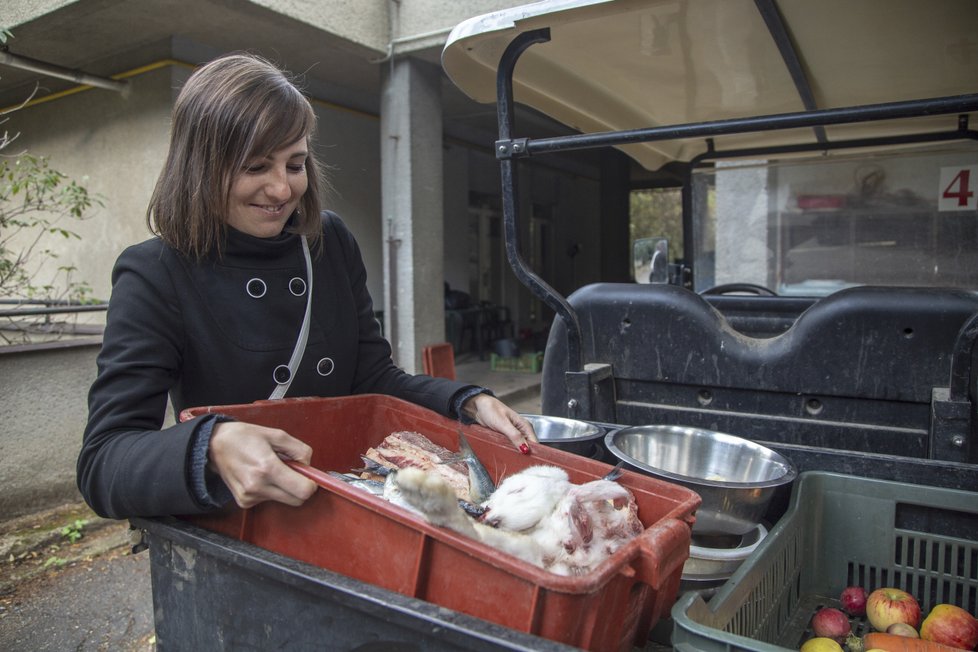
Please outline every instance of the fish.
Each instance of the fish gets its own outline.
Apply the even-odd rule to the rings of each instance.
[[[384,465],[366,456],[360,455],[361,459],[364,463],[364,467],[352,468],[350,473],[356,473],[380,476],[386,478],[389,473],[394,467]]]
[[[370,479],[366,479],[355,476],[334,471],[330,471],[329,475],[343,481],[352,486],[369,492],[374,495],[382,497],[384,492],[384,483],[377,480]]]
[[[447,464],[453,463],[457,461],[463,461],[468,469],[469,491],[469,498],[471,503],[482,506],[496,490],[496,486],[484,465],[480,461],[460,429],[458,433],[460,451],[458,455],[443,457],[441,462]]]
[[[602,477],[603,480],[614,481],[618,480],[623,474],[624,461],[619,461],[609,472]]]

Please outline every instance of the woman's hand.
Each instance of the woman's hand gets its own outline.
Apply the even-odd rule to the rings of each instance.
[[[317,484],[287,466],[281,459],[286,458],[308,464],[311,460],[312,449],[306,444],[281,430],[239,422],[229,421],[215,425],[210,440],[208,454],[210,468],[219,474],[232,493],[237,504],[244,509],[268,500],[272,500],[294,506],[300,505],[316,491]]]
[[[524,454],[530,454],[529,443],[536,443],[537,439],[531,424],[516,412],[494,397],[487,394],[478,394],[464,403],[461,408],[465,414],[481,425],[506,435],[517,448]]]

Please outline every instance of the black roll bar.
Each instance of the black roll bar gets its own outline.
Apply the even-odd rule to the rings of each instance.
[[[518,176],[514,161],[508,158],[501,158],[500,164],[505,243],[507,258],[518,279],[536,296],[563,318],[567,326],[568,340],[568,358],[570,371],[580,371],[582,367],[581,331],[577,316],[566,300],[553,288],[530,269],[521,256],[518,223],[519,210],[518,197]],[[547,28],[522,33],[511,42],[501,57],[497,75],[497,114],[500,140],[509,140],[515,125],[514,116],[512,74],[519,56],[532,44],[550,41],[550,32]]]
[[[712,121],[608,132],[601,132],[535,139],[523,138],[519,139],[501,138],[496,143],[496,159],[517,158],[540,154],[660,141],[710,137],[735,134],[867,122],[934,115],[957,114],[978,111],[978,93],[962,95],[831,109],[827,109]],[[819,143],[820,148],[828,143]]]

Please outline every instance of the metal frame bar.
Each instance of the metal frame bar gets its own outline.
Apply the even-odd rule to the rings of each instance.
[[[568,356],[570,371],[580,371],[582,367],[582,354],[581,331],[577,316],[565,298],[529,268],[520,252],[518,173],[516,162],[509,158],[500,158],[505,249],[510,265],[520,282],[558,314],[566,322],[568,337]],[[497,114],[500,140],[509,140],[515,126],[512,79],[515,66],[521,54],[531,45],[551,40],[549,28],[522,33],[511,42],[502,55],[497,74]],[[519,145],[515,143],[514,148],[519,149]]]
[[[519,139],[501,138],[496,143],[496,157],[501,160],[524,157],[540,154],[660,141],[712,137],[725,135],[783,130],[787,129],[846,124],[915,117],[966,113],[978,111],[978,93],[955,96],[799,112],[645,128],[612,132],[602,132],[535,139],[523,138]]]
[[[755,0],[755,5],[764,20],[773,39],[778,48],[787,69],[795,85],[804,108],[809,111],[818,109],[811,86],[802,66],[797,50],[787,30],[780,12],[773,0]],[[824,127],[820,126],[814,126],[813,131],[818,142],[826,142],[827,138]]]
[[[68,314],[90,312],[105,312],[108,307],[106,303],[98,305],[59,307],[29,308],[24,308],[5,310],[0,310],[0,318],[13,318],[17,317],[59,314]]]
[[[124,97],[128,97],[131,87],[128,81],[103,77],[53,64],[10,52],[7,47],[1,47],[0,52],[0,64],[46,76],[58,78],[89,86],[96,87],[121,93]]]

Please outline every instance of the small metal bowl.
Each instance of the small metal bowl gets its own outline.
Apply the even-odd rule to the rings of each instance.
[[[715,431],[681,426],[652,425],[628,427],[608,433],[605,439],[606,448],[614,456],[640,472],[682,485],[695,491],[702,497],[702,503],[696,514],[693,533],[702,535],[747,534],[761,522],[777,489],[792,482],[797,477],[797,470],[789,460],[776,452],[746,439]]]
[[[758,524],[749,533],[738,538],[737,545],[730,547],[712,547],[698,544],[695,540],[691,543],[689,556],[684,565],[682,575],[683,579],[694,579],[706,577],[730,577],[744,561],[754,552],[767,536],[768,530],[762,525]]]
[[[527,414],[520,414],[532,425],[540,443],[576,454],[589,457],[593,457],[606,433],[605,428],[586,422],[572,419],[550,416]]]

